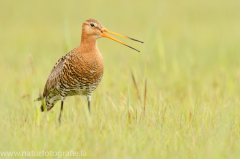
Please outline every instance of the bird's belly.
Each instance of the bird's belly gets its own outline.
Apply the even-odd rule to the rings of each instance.
[[[90,94],[96,89],[97,85],[85,85],[83,86],[77,86],[69,91],[66,89],[67,93],[68,91],[68,96],[82,95],[87,96],[89,94]]]
[[[83,95],[88,96],[86,95],[91,95],[94,90],[96,89],[100,82],[102,78],[102,76],[100,76],[98,77],[93,79],[88,77],[87,79],[86,77],[80,78],[76,78],[72,77],[71,79],[70,77],[68,81],[61,80],[64,82],[59,82],[59,83],[56,88],[60,92],[61,96],[70,96],[79,95]]]

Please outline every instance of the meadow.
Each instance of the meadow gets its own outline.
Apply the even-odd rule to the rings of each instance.
[[[181,1],[165,0],[141,1],[129,1],[125,0],[117,1],[79,1],[75,0],[65,1],[32,1],[28,0],[20,1],[8,1],[0,0],[0,141],[0,158],[13,158],[3,156],[3,152],[45,151],[66,152],[72,151],[87,154],[82,158],[176,158],[180,159],[195,158],[238,158],[240,154],[240,22],[240,0],[225,1],[206,0],[200,1],[185,0]],[[106,38],[98,39],[98,47],[102,54],[105,66],[104,75],[102,81],[92,96],[92,115],[88,115],[87,102],[84,97],[70,97],[65,100],[61,126],[58,122],[58,117],[60,110],[60,101],[47,113],[40,112],[40,102],[33,102],[43,90],[48,76],[56,61],[62,56],[80,44],[82,23],[89,18],[97,19],[109,30],[143,41],[143,44],[119,37],[115,38],[140,50],[140,53]],[[143,107],[146,77],[147,79],[147,91],[145,112]],[[140,102],[131,74],[131,69],[135,78],[141,100]],[[71,158],[66,156],[41,156],[36,158]]]

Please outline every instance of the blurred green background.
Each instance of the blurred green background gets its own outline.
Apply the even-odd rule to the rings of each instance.
[[[1,138],[0,151],[39,151],[43,150],[68,151],[72,149],[79,152],[85,150],[88,158],[238,158],[240,149],[240,116],[239,111],[240,81],[240,8],[240,0],[222,1],[210,0],[194,1],[190,0],[176,1],[172,0],[144,1],[106,1],[79,1],[75,0],[63,1],[29,1],[0,0],[0,90],[0,134]],[[57,121],[61,103],[57,103],[53,110],[47,113],[39,113],[40,103],[33,102],[43,90],[47,78],[56,61],[62,56],[80,44],[82,23],[89,18],[96,19],[109,30],[144,41],[144,44],[117,37],[116,38],[140,50],[139,53],[120,44],[105,38],[98,39],[98,46],[103,56],[105,67],[104,75],[101,83],[92,96],[92,117],[88,116],[86,99],[77,97],[71,97],[66,100],[63,115],[63,122],[60,127]],[[142,105],[138,100],[131,76],[130,69],[133,70],[143,100],[145,77],[148,81],[148,92],[146,114],[143,115]]]

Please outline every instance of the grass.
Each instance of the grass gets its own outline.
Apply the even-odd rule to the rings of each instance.
[[[1,1],[0,50],[0,134],[1,140],[0,151],[65,151],[86,152],[88,158],[238,158],[240,149],[240,98],[240,47],[239,42],[240,38],[239,1],[195,1],[185,0],[180,2],[163,0],[159,1],[101,1],[97,2],[63,1],[27,1]],[[98,46],[104,58],[105,68],[103,80],[94,93],[92,99],[92,116],[88,115],[87,103],[85,98],[73,97],[67,98],[65,102],[61,125],[58,124],[58,117],[60,109],[60,101],[49,113],[40,113],[40,102],[33,102],[43,90],[47,78],[53,66],[58,59],[80,43],[81,25],[87,18],[94,18],[98,20],[109,30],[144,41],[144,45],[125,39],[118,39],[140,50],[139,53],[115,42],[103,38],[98,40]],[[131,69],[135,78],[136,86],[132,80]],[[147,77],[147,87],[144,86]],[[46,158],[42,156],[38,158]]]

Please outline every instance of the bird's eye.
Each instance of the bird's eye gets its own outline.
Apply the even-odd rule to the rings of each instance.
[[[91,27],[95,27],[94,23],[91,23],[90,25]]]

